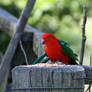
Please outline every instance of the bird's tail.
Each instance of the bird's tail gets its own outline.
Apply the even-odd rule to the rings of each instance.
[[[68,63],[70,65],[78,65],[78,64],[75,60],[71,59]]]

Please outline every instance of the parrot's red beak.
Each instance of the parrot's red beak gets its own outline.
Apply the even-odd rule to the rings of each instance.
[[[41,39],[41,43],[44,44],[45,44],[45,40],[43,39]]]

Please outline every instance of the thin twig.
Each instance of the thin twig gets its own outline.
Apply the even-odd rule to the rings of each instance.
[[[85,92],[89,92],[87,91],[91,92],[91,84],[89,84],[89,85]]]
[[[90,54],[90,66],[92,66],[92,54]]]
[[[87,89],[85,92],[87,92],[89,89],[89,85]]]
[[[80,65],[84,64],[83,63],[84,52],[86,39],[85,31],[85,27],[87,19],[86,10],[86,6],[84,4],[83,9],[83,19],[82,32],[82,43],[81,48],[80,61]]]
[[[26,64],[28,65],[28,59],[25,51],[23,47],[22,41],[20,39],[20,47],[22,52],[23,52],[25,59]]]
[[[91,92],[91,84],[89,84],[89,92]]]

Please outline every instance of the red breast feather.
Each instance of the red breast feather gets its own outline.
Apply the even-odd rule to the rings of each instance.
[[[45,41],[44,49],[46,54],[47,54],[47,56],[52,60],[50,61],[54,61],[59,60],[65,64],[67,64],[69,61],[69,59],[66,55],[65,57],[63,53],[62,52],[62,48],[59,43],[56,37],[53,35],[49,33],[45,33],[47,34],[42,35],[41,39]]]

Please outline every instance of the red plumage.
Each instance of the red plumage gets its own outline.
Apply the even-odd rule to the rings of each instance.
[[[49,58],[50,58],[51,62],[58,60],[64,63],[65,64],[67,64],[70,60],[70,58],[66,56],[62,53],[62,49],[63,49],[59,43],[56,37],[53,35],[49,33],[45,33],[47,34],[43,34],[41,37],[41,40],[44,45],[44,48],[45,52]]]

